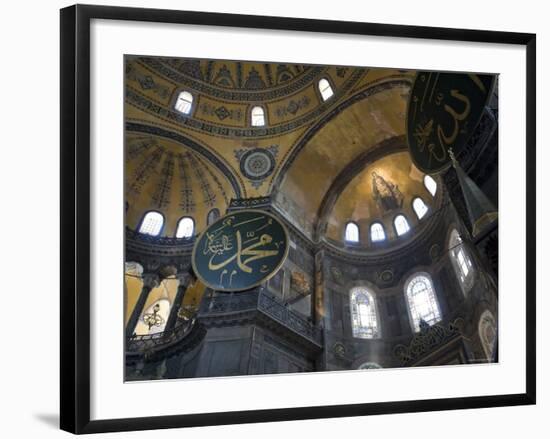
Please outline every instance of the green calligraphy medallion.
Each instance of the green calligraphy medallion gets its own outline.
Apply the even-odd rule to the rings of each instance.
[[[408,105],[407,126],[407,139],[411,155],[414,163],[422,172],[433,174],[447,169],[451,163],[448,151],[451,147],[455,155],[459,154],[473,133],[481,117],[484,108],[491,94],[496,75],[478,74],[448,73],[419,71],[412,88]]]
[[[212,289],[220,291],[242,291],[256,286],[275,275],[284,262],[288,253],[289,240],[285,227],[279,220],[267,212],[259,210],[243,210],[230,213],[209,226],[200,236],[195,243],[192,258],[193,269],[200,280]]]

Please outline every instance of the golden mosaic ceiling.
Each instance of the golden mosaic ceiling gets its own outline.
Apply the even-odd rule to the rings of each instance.
[[[186,214],[194,218],[199,232],[205,227],[207,213],[215,207],[223,213],[232,198],[273,195],[290,214],[308,219],[303,226],[306,233],[311,233],[323,203],[334,182],[350,163],[390,139],[404,136],[406,102],[414,72],[401,70],[346,67],[142,57],[128,57],[126,61],[126,175],[127,225],[135,230],[145,212],[152,209],[162,212],[167,220],[162,235],[174,237],[177,220]],[[187,115],[174,110],[176,99],[181,91],[189,91],[193,97],[191,112]],[[265,110],[265,126],[251,127],[250,111],[257,104]],[[317,83],[323,78],[328,80],[334,93],[330,99],[323,101]]]

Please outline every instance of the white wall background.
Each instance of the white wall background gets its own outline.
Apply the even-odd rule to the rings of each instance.
[[[11,2],[3,5],[0,30],[1,59],[0,78],[1,103],[0,184],[1,204],[0,229],[3,233],[0,246],[2,285],[0,379],[0,395],[2,430],[6,437],[58,437],[66,434],[57,430],[58,404],[59,177],[59,34],[58,9],[71,3],[56,0],[47,2],[33,1]],[[548,344],[550,325],[544,319],[546,282],[542,277],[547,262],[541,249],[550,246],[549,236],[541,227],[550,213],[545,196],[550,184],[550,174],[543,169],[550,163],[549,153],[542,148],[549,136],[543,131],[547,114],[543,102],[550,100],[549,87],[541,79],[547,74],[550,38],[544,2],[529,0],[517,2],[466,0],[449,4],[437,1],[394,0],[390,2],[363,2],[351,0],[303,2],[280,0],[275,2],[206,0],[198,1],[89,1],[88,3],[316,18],[532,32],[538,35],[538,126],[538,274],[538,406],[321,420],[129,433],[124,437],[167,437],[212,438],[220,436],[250,438],[261,436],[265,438],[312,436],[319,438],[350,436],[430,438],[445,432],[446,439],[489,436],[501,438],[523,437],[528,431],[535,437],[543,437],[549,430],[547,419],[550,408],[550,381],[544,372],[548,367]],[[103,437],[123,437],[112,434]]]

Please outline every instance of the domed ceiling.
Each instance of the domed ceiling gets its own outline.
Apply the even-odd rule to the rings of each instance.
[[[136,230],[146,210],[160,210],[168,220],[161,235],[174,237],[177,221],[183,216],[193,216],[198,233],[205,227],[208,212],[215,207],[223,214],[232,198],[246,198],[272,195],[307,234],[314,235],[314,227],[333,184],[349,165],[371,151],[382,150],[385,142],[390,142],[389,152],[404,148],[405,112],[409,89],[414,75],[413,71],[335,66],[325,66],[171,58],[137,57],[126,57],[125,126],[127,226]],[[190,114],[183,114],[174,109],[178,94],[183,91],[191,92],[193,100]],[[265,111],[265,126],[251,126],[251,108],[260,105]],[[334,96],[324,101],[317,84],[323,78],[329,81]]]
[[[383,225],[388,241],[398,239],[395,232],[393,221],[397,214],[403,214],[407,219],[411,228],[414,229],[420,221],[413,209],[412,204],[415,198],[420,198],[428,208],[428,213],[437,207],[439,200],[438,191],[433,197],[424,185],[424,174],[417,169],[412,162],[408,152],[398,152],[383,157],[368,165],[350,181],[338,197],[329,215],[326,234],[327,238],[342,243],[346,223],[353,220],[360,228],[360,241],[364,246],[368,245],[368,232],[372,223],[379,222]]]

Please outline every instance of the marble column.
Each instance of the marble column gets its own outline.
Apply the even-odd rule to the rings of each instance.
[[[158,286],[160,282],[159,276],[155,274],[148,274],[150,273],[142,275],[143,286],[140,294],[129,319],[126,328],[126,337],[129,338],[133,336],[136,327],[144,308],[150,293],[152,289]]]
[[[176,295],[172,306],[170,312],[164,331],[166,333],[172,330],[175,326],[177,321],[178,313],[183,302],[184,297],[188,287],[193,279],[191,274],[187,272],[175,275],[179,282]]]

